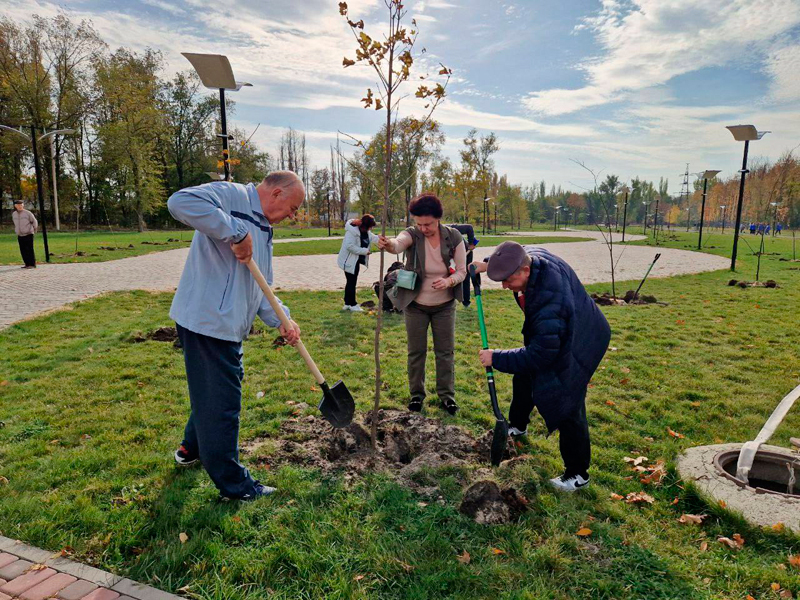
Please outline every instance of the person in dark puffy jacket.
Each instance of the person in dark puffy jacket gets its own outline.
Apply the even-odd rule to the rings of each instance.
[[[491,366],[497,371],[513,374],[513,397],[509,415],[510,434],[525,435],[534,405],[543,418],[549,433],[559,429],[559,444],[566,471],[559,477],[549,480],[553,486],[564,491],[574,491],[589,484],[590,443],[585,404],[587,388],[609,345],[611,332],[605,317],[588,294],[571,267],[562,259],[540,247],[524,247],[515,242],[503,242],[485,263],[474,263],[478,272],[486,272],[490,279],[502,282],[503,288],[511,290],[524,315],[523,334],[524,347],[508,350],[480,350],[479,357],[483,366]]]

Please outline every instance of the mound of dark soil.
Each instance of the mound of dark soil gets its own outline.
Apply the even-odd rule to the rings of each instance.
[[[528,500],[514,488],[506,488],[501,490],[496,482],[489,480],[483,480],[475,483],[466,490],[462,501],[459,507],[459,511],[479,523],[484,525],[507,523],[518,518],[520,514],[528,509]]]
[[[761,287],[766,288],[776,288],[780,287],[775,280],[768,280],[765,282],[758,281],[754,282],[742,281],[731,279],[727,285],[730,286],[737,286],[741,288],[755,287],[757,288]]]
[[[265,460],[271,465],[290,464],[319,469],[325,473],[343,473],[346,479],[358,478],[371,472],[387,472],[411,489],[423,494],[439,494],[435,479],[443,470],[467,484],[471,472],[487,467],[492,434],[491,430],[478,439],[458,426],[445,424],[417,413],[387,409],[378,412],[379,417],[376,453],[371,448],[370,430],[372,413],[368,412],[361,420],[358,415],[351,425],[342,429],[334,429],[321,417],[313,415],[287,419],[282,425],[278,439],[270,438],[277,446]],[[260,438],[244,444],[243,453],[252,453],[255,449],[268,442],[268,438]],[[517,454],[510,442],[506,452],[506,459]]]
[[[133,335],[132,341],[136,343],[147,341],[172,342],[175,348],[181,348],[180,340],[179,340],[176,328],[171,326],[169,327],[161,327],[155,330],[151,331],[143,335],[140,331]]]
[[[365,309],[371,309],[376,307],[377,303],[371,300],[360,303],[360,306]]]
[[[658,301],[656,297],[651,295],[640,294],[637,296],[634,290],[629,290],[621,297],[614,298],[610,293],[605,292],[601,295],[592,292],[591,297],[599,306],[619,306],[632,305],[655,304],[665,304]]]

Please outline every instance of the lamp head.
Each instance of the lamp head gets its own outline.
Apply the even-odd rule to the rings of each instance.
[[[214,54],[182,53],[183,56],[187,58],[194,68],[201,80],[204,86],[211,89],[222,89],[234,91],[238,91],[242,86],[249,86],[253,85],[245,82],[237,82],[234,77],[230,63],[227,57],[223,55]]]
[[[720,170],[705,170],[702,175],[704,179],[713,179],[717,174],[721,172]]]
[[[766,134],[771,132],[769,131],[758,131],[754,125],[736,125],[732,126],[725,126],[731,133],[736,141],[754,141],[759,140]]]

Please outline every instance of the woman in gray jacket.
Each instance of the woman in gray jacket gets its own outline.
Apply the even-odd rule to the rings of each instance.
[[[374,217],[369,214],[364,214],[361,219],[348,220],[345,225],[345,234],[338,258],[338,265],[345,273],[346,281],[343,310],[349,310],[355,312],[363,312],[356,299],[356,287],[360,266],[368,267],[368,257],[371,252],[370,245],[378,243],[378,236],[370,232],[376,223]]]

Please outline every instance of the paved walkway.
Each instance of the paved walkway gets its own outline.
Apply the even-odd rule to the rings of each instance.
[[[13,323],[55,308],[107,292],[138,289],[173,292],[178,283],[189,249],[183,248],[112,261],[97,263],[43,264],[37,269],[24,270],[14,266],[0,266],[0,329]],[[722,257],[683,250],[637,246],[615,246],[616,277],[618,281],[639,279],[644,275],[656,252],[663,254],[650,275],[654,278],[724,269],[730,262]],[[274,262],[276,290],[343,290],[345,281],[342,272],[338,269],[336,254],[275,257]],[[526,235],[546,237],[551,236],[593,238],[592,242],[547,244],[546,248],[565,259],[575,270],[584,284],[611,281],[609,253],[598,232],[584,231],[559,231],[555,232],[518,232]],[[378,277],[378,254],[374,254],[369,268],[359,277],[359,287],[369,287]],[[475,252],[476,261],[492,253],[493,248],[478,248]],[[499,284],[484,278],[485,288],[500,288]],[[276,240],[277,244],[308,239]],[[627,239],[633,241],[643,236],[628,235]]]
[[[51,552],[33,547],[12,539],[0,536],[0,600],[54,600],[178,600],[180,597],[86,565],[69,560]]]

